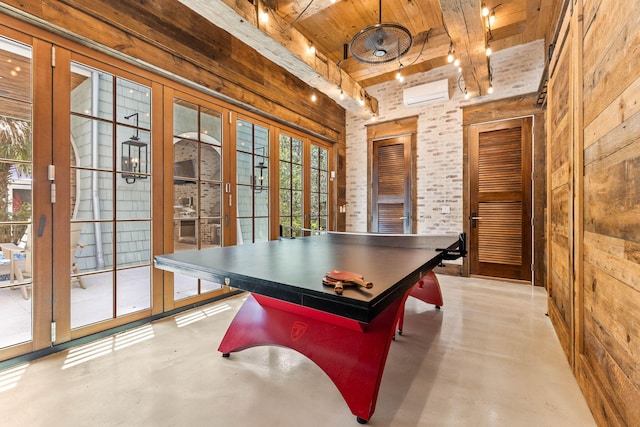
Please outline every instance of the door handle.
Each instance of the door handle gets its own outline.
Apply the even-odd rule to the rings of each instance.
[[[476,212],[472,212],[471,217],[471,226],[472,228],[476,228],[477,226],[477,220],[479,220],[483,218],[476,215],[478,214]]]

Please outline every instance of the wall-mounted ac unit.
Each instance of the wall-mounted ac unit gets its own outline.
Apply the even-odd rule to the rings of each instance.
[[[449,93],[448,82],[447,78],[442,80],[436,81],[404,89],[403,93],[404,105],[407,107],[415,107],[420,105],[437,103],[441,103],[449,100]]]

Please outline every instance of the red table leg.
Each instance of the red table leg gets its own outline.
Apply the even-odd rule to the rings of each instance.
[[[411,288],[410,295],[423,301],[429,304],[434,304],[438,310],[443,304],[443,300],[440,287],[439,282],[434,272],[430,271]],[[404,313],[405,307],[403,303],[399,318],[398,333],[402,335],[404,319]]]
[[[329,377],[337,387],[352,412],[361,424],[369,420],[375,409],[378,393],[386,359],[393,336],[399,313],[399,308],[403,306],[409,292],[407,293],[392,304],[368,324],[312,309],[255,294],[249,296],[230,325],[219,347],[224,356],[251,347],[263,345],[277,345],[293,349],[306,356],[320,367]]]

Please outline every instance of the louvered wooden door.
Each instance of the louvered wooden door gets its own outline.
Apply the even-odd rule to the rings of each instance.
[[[371,230],[375,232],[386,233],[397,233],[402,234],[411,232],[411,143],[411,136],[401,136],[373,142],[373,171],[372,194],[373,202]]]
[[[522,118],[475,126],[471,126],[469,138],[471,207],[470,272],[474,274],[530,281],[531,275],[531,118]]]

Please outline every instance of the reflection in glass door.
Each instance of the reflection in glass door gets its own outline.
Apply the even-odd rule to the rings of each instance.
[[[222,207],[222,114],[212,109],[184,99],[175,98],[173,112],[174,116],[173,145],[174,166],[173,199],[174,252],[220,246],[223,241],[221,222]],[[174,278],[174,301],[221,289],[222,285],[175,273]]]
[[[299,139],[281,133],[279,139],[279,158],[280,162],[279,173],[280,220],[281,234],[286,237],[299,237],[303,235],[302,229],[307,225],[304,223],[303,200],[303,142]]]
[[[329,150],[317,145],[311,144],[310,180],[309,191],[310,189],[309,229],[324,231],[328,230],[328,224],[329,215],[328,211],[329,183]]]
[[[236,122],[236,181],[237,203],[237,244],[250,243],[269,240],[269,146],[270,134],[268,128],[240,119]]]
[[[31,216],[32,196],[32,83],[32,47],[0,37],[0,248],[0,348],[7,347],[32,340],[33,309],[32,286],[32,220]]]
[[[151,131],[151,91],[149,87],[79,63],[71,63],[71,134],[70,149],[71,165],[70,194],[71,212],[70,257],[71,327],[76,328],[149,309],[151,305]]]

